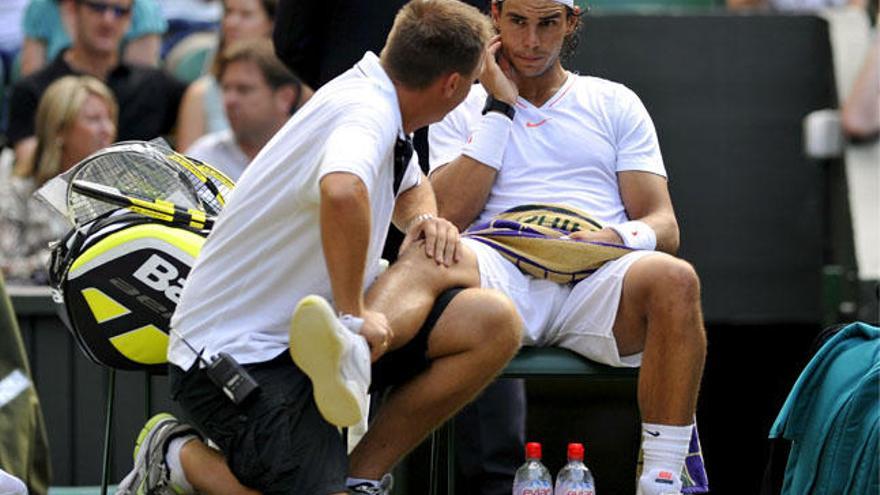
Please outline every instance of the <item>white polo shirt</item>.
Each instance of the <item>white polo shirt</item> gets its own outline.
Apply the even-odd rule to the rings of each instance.
[[[498,175],[478,221],[485,221],[507,209],[528,203],[559,203],[582,209],[607,225],[628,221],[618,186],[617,172],[634,170],[654,173],[665,177],[666,173],[653,123],[645,107],[634,92],[620,84],[594,77],[580,76],[570,73],[566,81],[553,97],[538,108],[521,97],[516,101],[516,113]],[[458,158],[480,120],[487,93],[481,85],[474,85],[467,99],[441,122],[429,127],[430,162],[432,171]]]
[[[369,193],[372,217],[365,283],[371,282],[378,273],[379,261],[394,208],[393,179],[393,154],[396,138],[404,136],[396,90],[374,54],[368,52],[358,64],[321,88],[265,146],[241,176],[187,280],[171,325],[194,347],[210,357],[221,351],[229,353],[241,363],[265,362],[288,349],[288,329],[291,315],[300,298],[313,293],[332,300],[332,293],[321,242],[319,219],[319,178],[333,172],[349,172],[361,178]],[[170,337],[168,361],[187,370],[196,358],[175,334]],[[418,184],[421,175],[416,156],[412,157],[401,185],[401,192]]]
[[[238,181],[249,162],[248,158],[238,145],[231,128],[207,134],[199,138],[186,150],[185,154],[202,161],[218,169],[234,181]]]

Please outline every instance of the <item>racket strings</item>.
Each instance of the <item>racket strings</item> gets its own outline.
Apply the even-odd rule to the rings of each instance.
[[[186,177],[176,169],[167,165],[163,156],[158,159],[150,153],[141,153],[122,150],[98,155],[80,167],[75,178],[114,187],[127,194],[168,201],[184,208],[203,209],[200,197]],[[112,210],[119,209],[119,205],[114,205],[70,190],[68,197],[69,207],[75,223],[82,225],[91,221]]]
[[[183,174],[192,185],[206,212],[211,215],[217,215],[225,205],[225,199],[234,187],[234,183],[225,175],[209,165],[199,161],[172,151],[166,156]]]

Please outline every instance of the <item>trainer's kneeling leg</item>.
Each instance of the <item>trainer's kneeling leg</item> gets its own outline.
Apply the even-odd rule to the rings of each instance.
[[[350,475],[355,478],[379,479],[410,451],[429,433],[476,396],[519,350],[522,328],[522,322],[511,301],[501,293],[486,289],[467,289],[460,292],[449,304],[438,320],[428,339],[427,357],[432,361],[427,369],[393,390],[379,411],[367,434],[352,453],[350,460]]]

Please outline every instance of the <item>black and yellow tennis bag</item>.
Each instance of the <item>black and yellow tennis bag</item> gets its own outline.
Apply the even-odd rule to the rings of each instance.
[[[205,240],[204,233],[157,222],[136,214],[121,214],[103,218],[84,228],[74,230],[54,249],[52,275],[59,312],[85,354],[96,363],[116,369],[166,371],[166,358],[171,316],[177,306],[184,282]]]

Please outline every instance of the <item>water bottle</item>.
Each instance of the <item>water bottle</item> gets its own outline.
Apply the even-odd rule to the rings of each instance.
[[[553,495],[553,487],[551,475],[546,467],[541,463],[542,453],[540,443],[532,442],[526,444],[525,451],[526,462],[517,470],[514,480],[513,489],[513,495]]]
[[[584,463],[584,448],[582,444],[578,443],[570,443],[568,446],[568,462],[560,471],[556,480],[554,495],[596,495],[595,487],[593,477],[590,471]]]

